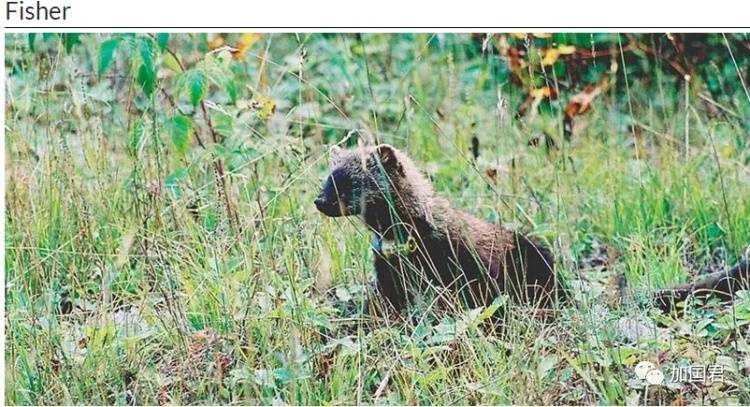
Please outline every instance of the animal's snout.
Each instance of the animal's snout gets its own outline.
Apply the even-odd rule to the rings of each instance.
[[[315,199],[314,203],[316,207],[320,212],[329,217],[335,217],[342,216],[342,211],[340,207],[338,202],[331,202],[323,197],[319,197]]]
[[[321,197],[317,197],[314,201],[314,203],[316,207],[319,211],[322,211],[322,209],[325,205],[326,204],[324,199]]]

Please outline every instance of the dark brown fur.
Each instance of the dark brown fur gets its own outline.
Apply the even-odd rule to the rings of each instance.
[[[471,307],[489,305],[502,292],[515,300],[545,307],[564,295],[555,280],[553,258],[548,249],[537,241],[520,233],[502,228],[454,208],[445,200],[435,194],[431,185],[409,158],[392,146],[381,146],[334,152],[334,173],[340,168],[347,175],[360,181],[353,181],[333,174],[315,204],[328,216],[359,215],[377,236],[388,241],[403,241],[405,236],[412,236],[417,242],[417,251],[387,257],[375,250],[375,267],[378,291],[391,307],[397,310],[403,309],[417,290],[430,286],[455,295]],[[363,188],[356,197],[347,196],[348,189],[356,190],[358,184]],[[330,201],[342,194],[346,196],[337,200],[338,208],[332,207]],[[342,179],[347,188],[338,188],[336,178]],[[334,190],[336,197],[331,198],[325,190]]]
[[[503,292],[513,300],[547,308],[557,300],[565,300],[566,293],[556,276],[553,257],[546,247],[534,239],[515,231],[505,229],[456,209],[435,193],[430,182],[403,153],[388,144],[347,150],[333,149],[332,154],[332,171],[315,203],[319,210],[328,216],[360,216],[378,239],[403,243],[408,236],[413,237],[418,249],[389,257],[375,249],[375,267],[378,292],[390,308],[401,311],[417,291],[432,287],[458,297],[471,307],[487,306]],[[656,306],[667,312],[672,311],[676,303],[687,299],[690,295],[705,296],[712,293],[724,300],[733,299],[733,293],[750,283],[750,264],[745,260],[729,271],[712,274],[700,281],[657,292],[653,298]]]
[[[676,286],[672,288],[662,290],[656,293],[654,297],[655,305],[665,312],[670,312],[677,311],[676,305],[680,302],[688,299],[691,295],[700,298],[704,298],[713,295],[723,301],[728,301],[732,300],[736,291],[745,288],[750,287],[750,263],[746,260],[741,262],[729,270],[712,273],[695,282]]]

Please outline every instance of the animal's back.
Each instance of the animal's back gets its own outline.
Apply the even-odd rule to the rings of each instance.
[[[519,232],[506,229],[468,214],[461,213],[465,226],[464,249],[475,254],[461,263],[463,272],[477,278],[477,284],[472,287],[473,292],[487,298],[490,302],[500,293],[506,294],[518,302],[526,302],[544,307],[551,305],[555,297],[560,297],[563,293],[556,284],[553,257],[547,247],[536,240]],[[487,305],[485,300],[479,305]]]

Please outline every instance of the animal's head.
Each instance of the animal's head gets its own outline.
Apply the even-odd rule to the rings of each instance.
[[[404,164],[407,158],[392,146],[385,144],[381,145],[344,150],[334,146],[330,152],[331,171],[326,180],[321,192],[315,200],[315,204],[318,210],[329,217],[364,215],[368,207],[373,207],[395,194],[401,179],[405,178]]]

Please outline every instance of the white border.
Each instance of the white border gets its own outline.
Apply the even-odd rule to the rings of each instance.
[[[7,0],[2,3],[3,32],[128,32],[151,31],[184,32],[238,32],[242,31],[283,32],[551,32],[748,32],[748,7],[737,0],[719,0],[688,2],[641,0],[608,1],[602,0],[545,0],[521,1],[463,0],[459,1],[437,0],[381,0],[370,2],[351,0],[268,0],[252,2],[236,0],[184,1],[149,0],[38,0],[45,5],[72,6],[68,20],[55,22],[6,20]],[[0,311],[5,319],[5,253],[1,260],[3,275]],[[5,109],[2,111],[3,156],[0,162],[5,169]],[[0,344],[3,350],[1,370],[5,369],[5,320]],[[5,195],[3,191],[0,208],[5,217]],[[4,58],[5,43],[3,34],[0,44]],[[26,6],[35,4],[37,0],[23,0]],[[0,382],[0,393],[4,394],[5,379]],[[4,220],[0,238],[5,243]],[[5,175],[0,183],[5,192]],[[5,86],[1,93],[5,101]],[[3,63],[3,80],[6,74]]]

